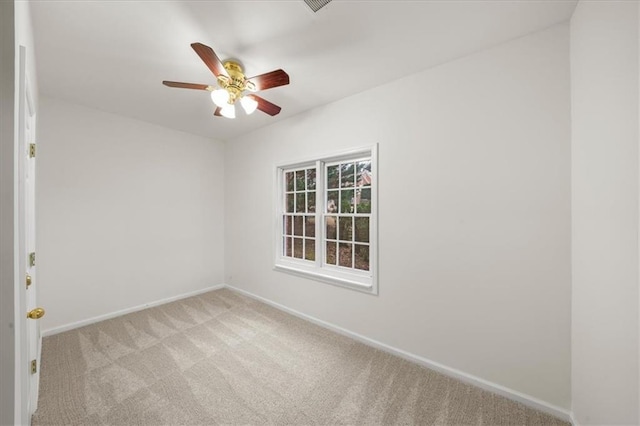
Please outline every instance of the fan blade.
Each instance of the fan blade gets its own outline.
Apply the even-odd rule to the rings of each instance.
[[[214,112],[214,116],[222,116],[220,112],[221,110],[221,108],[220,107],[216,107],[215,111]]]
[[[228,74],[222,63],[215,53],[212,48],[203,44],[199,43],[193,43],[190,45],[216,77],[220,75],[228,76]]]
[[[274,116],[278,114],[282,108],[256,95],[248,94],[246,96],[251,98],[258,102],[257,110],[258,109],[262,111],[269,115]]]
[[[255,87],[256,91],[264,90],[285,85],[290,84],[289,76],[286,72],[280,69],[274,71],[257,76],[248,79]]]
[[[188,83],[169,81],[163,81],[162,83],[166,86],[170,87],[179,88],[193,89],[200,90],[213,90],[213,87],[209,85],[203,84]]]

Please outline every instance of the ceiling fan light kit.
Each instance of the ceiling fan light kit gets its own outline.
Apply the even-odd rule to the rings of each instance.
[[[211,91],[211,98],[214,103],[219,107],[223,107],[228,103],[230,98],[229,94],[226,90],[222,89],[216,89]]]
[[[252,98],[244,96],[240,100],[241,105],[247,114],[252,114],[256,109],[259,103]]]
[[[223,117],[232,119],[235,118],[235,105],[230,103],[221,108],[220,113]]]
[[[289,84],[289,75],[281,69],[253,77],[247,78],[240,63],[230,60],[222,63],[211,48],[200,43],[193,43],[191,46],[216,77],[217,81],[217,87],[209,85],[168,81],[163,81],[163,84],[169,87],[194,89],[211,91],[211,100],[217,105],[213,115],[229,118],[235,118],[235,104],[238,100],[246,114],[251,114],[257,109],[271,116],[277,115],[281,111],[280,107],[250,92],[255,92]]]

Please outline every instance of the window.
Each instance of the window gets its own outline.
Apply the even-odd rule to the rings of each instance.
[[[377,206],[377,150],[375,146],[277,167],[276,238],[275,269],[371,293],[377,294],[376,266]]]

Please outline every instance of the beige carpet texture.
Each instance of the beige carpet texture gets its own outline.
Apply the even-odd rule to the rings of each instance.
[[[33,419],[33,425],[291,425],[567,425],[563,421],[366,345],[293,316],[228,289],[221,289],[43,338],[39,407]]]

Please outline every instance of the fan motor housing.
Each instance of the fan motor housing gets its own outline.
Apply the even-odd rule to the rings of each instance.
[[[229,103],[233,104],[236,100],[240,98],[242,93],[247,87],[247,82],[242,67],[238,62],[232,61],[226,61],[223,65],[229,76],[228,78],[225,76],[219,76],[218,79],[220,86],[228,91],[230,95]]]

